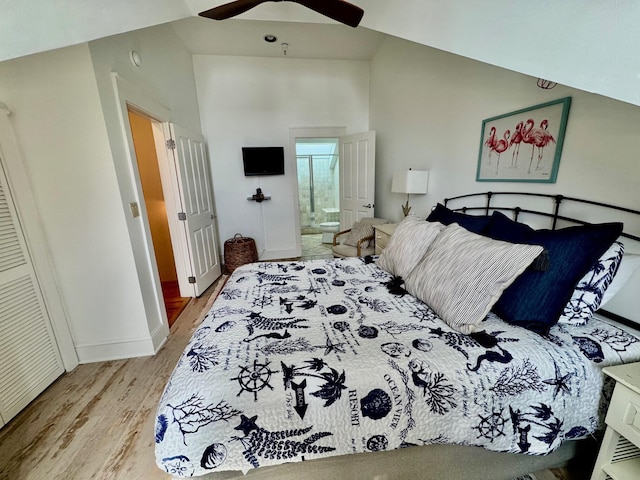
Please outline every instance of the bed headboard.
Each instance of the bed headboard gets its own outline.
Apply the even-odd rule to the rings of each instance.
[[[528,224],[535,228],[546,228],[555,229],[573,225],[616,221],[624,223],[624,231],[620,239],[625,246],[625,253],[640,253],[640,210],[584,199],[553,194],[518,192],[494,192],[488,191],[457,196],[444,199],[444,205],[451,210],[474,215],[490,215],[494,210],[510,215],[513,220]],[[601,315],[625,325],[640,329],[640,301],[637,294],[640,290],[640,272],[636,272],[621,291],[602,309],[597,312]]]

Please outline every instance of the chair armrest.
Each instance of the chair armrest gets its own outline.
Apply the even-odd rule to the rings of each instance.
[[[350,229],[342,231],[334,234],[333,239],[333,246],[338,245],[338,241],[337,240],[338,236],[348,233],[352,230]]]
[[[362,244],[374,239],[374,235],[373,235],[362,238],[357,243],[356,249],[357,255],[359,258],[361,256],[361,252]]]

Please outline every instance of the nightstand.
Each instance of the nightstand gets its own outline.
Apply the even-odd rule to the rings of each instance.
[[[631,480],[640,478],[640,362],[603,368],[603,372],[616,381],[614,392],[607,412],[606,421],[607,426],[591,480]]]
[[[389,239],[394,232],[398,224],[373,224],[374,234],[374,243],[375,249],[374,253],[377,255],[381,254],[385,247],[387,246]]]

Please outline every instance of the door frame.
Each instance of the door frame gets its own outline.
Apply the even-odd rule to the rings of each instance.
[[[293,178],[295,183],[292,189],[292,199],[294,207],[294,226],[296,234],[296,256],[301,256],[302,252],[302,240],[300,220],[300,214],[299,191],[296,152],[296,138],[337,138],[346,135],[346,127],[293,127],[289,129],[289,158],[293,159],[292,164]]]
[[[149,221],[136,158],[132,132],[127,110],[131,108],[151,119],[153,128],[169,122],[171,118],[171,111],[162,102],[116,73],[112,72],[112,82],[117,102],[117,114],[125,147],[126,165],[116,165],[121,193],[139,283],[153,350],[149,353],[157,353],[169,336],[169,328],[158,268],[156,262]],[[124,189],[122,182],[124,178],[129,179]],[[173,200],[165,195],[165,203]],[[137,204],[137,215],[132,211]],[[177,257],[175,261],[182,261]]]

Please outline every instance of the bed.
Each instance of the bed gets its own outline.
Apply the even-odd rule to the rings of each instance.
[[[610,392],[600,368],[640,360],[640,336],[630,321],[600,308],[609,289],[625,288],[614,283],[622,267],[636,263],[623,244],[639,241],[617,222],[578,225],[560,213],[559,204],[572,199],[539,195],[554,202],[550,213],[528,208],[501,206],[495,193],[482,194],[480,207],[465,206],[477,196],[457,197],[437,206],[427,220],[409,217],[402,221],[381,256],[326,260],[253,263],[235,270],[184,351],[161,397],[156,417],[156,458],[158,466],[175,477],[239,478],[246,474],[256,478],[469,478],[506,479],[564,463],[579,454],[582,440],[601,430]],[[552,228],[535,229],[518,220],[532,215],[550,220]],[[613,207],[614,212],[632,216],[631,224],[637,226],[639,212]],[[462,209],[450,208],[454,201],[466,202]]]

